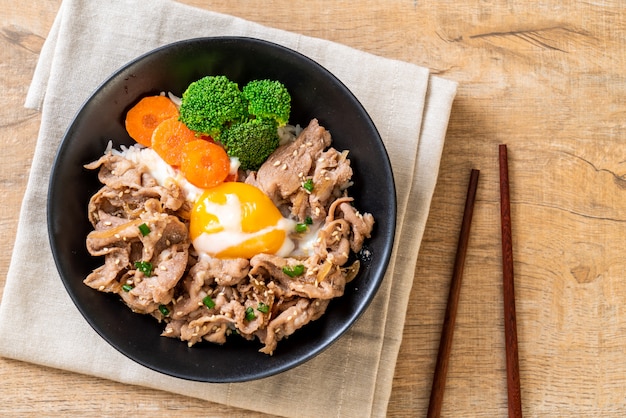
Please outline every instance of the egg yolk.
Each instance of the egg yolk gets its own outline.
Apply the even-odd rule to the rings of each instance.
[[[238,182],[225,182],[215,187],[205,190],[193,207],[190,219],[190,235],[196,250],[219,258],[250,258],[260,253],[287,255],[293,247],[286,232],[293,229],[292,222],[284,218],[268,196],[255,186]]]

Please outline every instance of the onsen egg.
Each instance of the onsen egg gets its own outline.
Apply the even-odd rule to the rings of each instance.
[[[295,222],[284,218],[271,199],[255,186],[239,182],[225,182],[215,187],[205,190],[195,203],[190,216],[190,234],[194,247],[198,252],[221,258],[250,258],[259,253],[265,253],[286,256],[293,250],[294,244],[289,238],[289,232],[295,228]]]

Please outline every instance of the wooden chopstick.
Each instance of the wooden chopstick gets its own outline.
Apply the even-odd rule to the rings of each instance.
[[[505,144],[500,144],[499,149],[500,178],[501,218],[503,276],[504,320],[506,351],[507,384],[508,398],[508,412],[510,418],[522,417],[517,333],[515,303],[514,278],[511,222],[507,148]]]
[[[439,417],[442,405],[449,358],[451,349],[460,291],[463,272],[468,243],[479,174],[479,170],[472,169],[469,182],[463,217],[449,293],[445,316],[440,341],[439,349],[432,386],[429,406],[427,417],[432,418]]]

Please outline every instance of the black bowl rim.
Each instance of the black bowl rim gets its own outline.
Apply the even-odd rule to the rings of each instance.
[[[47,214],[48,237],[54,261],[61,280],[72,301],[83,317],[96,333],[110,345],[129,359],[154,371],[186,380],[216,383],[232,383],[249,381],[269,377],[297,367],[315,357],[332,345],[349,330],[365,311],[379,290],[389,265],[394,246],[397,221],[397,198],[394,178],[388,153],[376,126],[367,111],[358,99],[344,83],[322,65],[298,51],[273,42],[257,38],[242,36],[216,36],[183,39],[154,48],[128,61],[105,78],[82,103],[66,129],[54,158],[48,185]],[[196,42],[204,43],[213,41],[240,42],[255,43],[266,47],[275,48],[296,56],[301,60],[306,61],[335,82],[337,86],[359,106],[382,148],[381,160],[388,169],[391,188],[389,199],[392,212],[388,220],[390,232],[388,238],[390,245],[386,245],[379,263],[380,276],[374,281],[362,303],[360,308],[334,333],[333,337],[315,347],[303,356],[284,363],[277,367],[273,367],[244,376],[233,376],[225,378],[217,378],[203,375],[181,374],[169,369],[155,365],[145,359],[135,357],[112,341],[109,336],[95,326],[79,300],[72,290],[62,271],[60,254],[55,246],[53,230],[54,196],[54,184],[57,173],[60,169],[59,163],[68,145],[68,136],[79,119],[84,108],[121,74],[150,56],[169,49]]]

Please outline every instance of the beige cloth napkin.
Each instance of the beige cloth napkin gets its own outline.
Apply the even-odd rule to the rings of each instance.
[[[165,0],[136,0],[114,1],[64,0],[42,51],[25,106],[42,110],[42,120],[30,176],[22,206],[16,241],[0,309],[0,355],[29,362],[168,391],[243,408],[284,416],[312,417],[329,416],[346,417],[385,416],[417,257],[437,176],[450,111],[457,84],[430,75],[427,69],[403,62],[382,58],[338,44],[266,27],[237,18],[194,8]],[[48,243],[45,206],[50,168],[63,133],[80,106],[100,83],[117,68],[139,55],[167,43],[191,37],[237,35],[266,39],[302,52],[327,68],[350,88],[370,113],[384,140],[391,159],[397,185],[398,207],[397,242],[385,280],[371,306],[350,331],[322,354],[300,367],[260,381],[232,384],[212,384],[186,381],[162,375],[136,364],[113,349],[92,330],[68,297],[56,271]],[[38,255],[33,269],[33,254]]]

